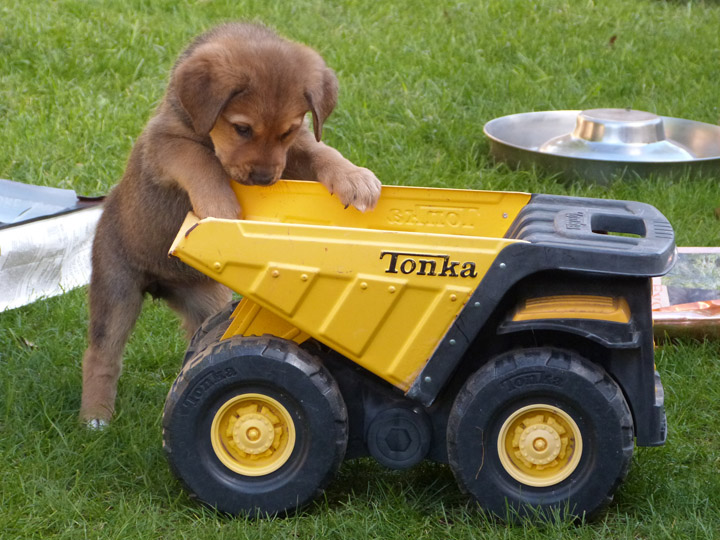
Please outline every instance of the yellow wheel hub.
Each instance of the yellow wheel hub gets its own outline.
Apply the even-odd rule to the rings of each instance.
[[[582,452],[582,439],[580,431],[574,420],[562,410],[554,406],[545,404],[535,404],[518,409],[504,422],[500,430],[498,440],[498,452],[502,466],[510,476],[528,486],[543,487],[554,485],[564,480],[577,468]]]
[[[224,403],[215,415],[211,427],[211,442],[215,454],[226,467],[239,474],[247,476],[263,476],[276,471],[286,463],[294,449],[296,433],[292,418],[286,408],[276,400],[263,394],[248,393],[237,396]]]

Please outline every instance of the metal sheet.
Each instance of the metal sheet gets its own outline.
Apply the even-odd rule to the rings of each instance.
[[[0,179],[0,312],[30,303],[39,299],[58,295],[89,282],[91,263],[91,249],[95,227],[102,211],[99,198],[89,201],[78,198],[73,190],[68,190],[23,184]]]

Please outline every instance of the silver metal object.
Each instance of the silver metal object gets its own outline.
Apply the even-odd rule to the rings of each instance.
[[[572,177],[601,182],[607,181],[614,175],[628,171],[643,177],[647,174],[692,171],[717,173],[720,168],[720,126],[688,120],[658,116],[651,113],[626,109],[595,109],[584,111],[555,111],[522,113],[494,119],[485,125],[484,132],[491,142],[491,151],[495,158],[515,166],[529,167],[537,166]]]
[[[25,184],[0,179],[0,313],[41,299],[63,294],[72,289],[89,283],[91,270],[91,250],[96,226],[102,212],[102,206],[99,199],[79,198],[73,190],[60,189]],[[98,423],[94,428],[102,428]]]

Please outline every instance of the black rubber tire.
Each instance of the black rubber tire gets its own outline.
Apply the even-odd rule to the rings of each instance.
[[[590,518],[612,500],[613,494],[627,474],[633,451],[633,423],[630,410],[618,385],[598,366],[574,353],[548,348],[536,348],[505,353],[487,363],[469,378],[457,396],[449,417],[447,431],[449,463],[461,489],[473,496],[483,508],[502,519],[511,520],[519,516],[541,516],[548,519],[569,517]],[[512,477],[500,461],[498,445],[501,428],[506,419],[524,407],[544,403],[559,408],[576,423],[583,444],[579,462],[567,478],[545,487],[531,486]]]
[[[219,311],[206,319],[194,334],[191,339],[186,350],[183,360],[183,367],[190,358],[191,358],[208,344],[217,341],[226,331],[232,321],[230,317],[241,300],[237,300],[229,303]]]
[[[317,497],[334,476],[344,456],[348,438],[348,424],[346,407],[337,385],[329,373],[318,360],[292,342],[269,336],[257,337],[234,337],[207,347],[187,362],[169,392],[163,415],[163,446],[172,470],[192,495],[222,512],[255,516],[290,513]],[[245,476],[232,470],[222,463],[212,446],[210,435],[213,418],[224,403],[236,396],[248,393],[261,394],[279,402],[293,419],[296,437],[290,458],[278,469],[262,476]]]

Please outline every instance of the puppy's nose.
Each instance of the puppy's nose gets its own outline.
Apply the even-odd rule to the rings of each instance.
[[[265,169],[253,169],[249,175],[249,179],[252,184],[259,185],[268,185],[273,183],[275,179],[275,175],[272,171]]]

